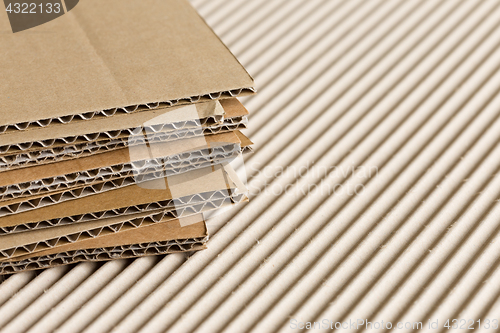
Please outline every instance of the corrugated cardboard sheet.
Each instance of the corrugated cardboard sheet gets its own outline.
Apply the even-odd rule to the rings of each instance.
[[[197,14],[186,1],[162,1],[132,2],[125,7],[120,0],[99,1],[87,0],[81,2],[72,12],[48,23],[18,34],[2,34],[3,61],[0,67],[1,75],[10,78],[0,83],[1,94],[0,109],[13,111],[3,112],[0,121],[1,132],[12,130],[27,130],[50,125],[57,126],[61,123],[80,122],[97,117],[107,117],[172,105],[181,102],[196,102],[203,98],[218,98],[221,94],[236,95],[245,90],[252,91],[253,80]],[[6,11],[1,11],[0,30],[10,31]],[[16,72],[16,68],[23,68],[22,72]],[[163,44],[170,47],[158,47]]]
[[[251,202],[207,221],[210,231],[219,229],[207,244],[208,249],[196,253],[111,261],[103,264],[87,263],[13,275],[0,285],[0,326],[7,332],[23,331],[38,332],[264,332],[287,331],[311,321],[348,322],[364,321],[359,328],[344,325],[346,332],[381,331],[381,322],[402,325],[400,331],[412,331],[422,321],[422,331],[442,332],[447,319],[465,320],[466,325],[489,333],[500,316],[500,67],[500,2],[496,0],[461,1],[401,0],[277,0],[191,0],[196,8],[254,77],[260,94],[242,99],[250,114],[251,127],[244,132],[256,142],[256,152],[245,159]],[[429,320],[438,323],[438,329],[429,328]]]
[[[241,143],[236,134],[230,132],[224,134],[181,140],[175,144],[164,142],[150,144],[149,149],[134,148],[117,150],[84,158],[62,162],[55,165],[49,164],[14,170],[5,172],[3,182],[0,181],[0,191],[6,193],[0,196],[0,217],[25,211],[114,189],[163,177],[177,175],[193,170],[213,165],[236,158],[241,151]]]
[[[186,0],[110,1],[103,3],[90,0],[85,2],[57,24],[38,25],[15,36],[8,34],[2,39],[4,61],[0,63],[0,73],[3,78],[0,89],[4,97],[0,102],[0,169],[2,190],[13,197],[2,198],[0,206],[0,224],[4,235],[0,235],[0,256],[4,258],[2,273],[76,262],[86,258],[93,260],[130,257],[128,252],[109,254],[107,245],[84,248],[78,245],[110,237],[118,241],[112,246],[137,245],[140,239],[119,243],[129,228],[138,228],[137,235],[145,231],[154,238],[143,242],[175,241],[175,244],[142,246],[146,254],[175,252],[183,249],[187,238],[193,249],[203,247],[209,234],[187,233],[183,227],[200,222],[206,230],[204,218],[192,222],[192,216],[246,200],[248,192],[226,164],[241,155],[243,147],[239,138],[232,130],[246,127],[248,111],[234,97],[253,93],[253,79]],[[58,176],[63,182],[83,175],[82,183],[66,184],[66,188],[48,187]],[[175,231],[159,228],[174,220],[178,220],[181,237]],[[17,5],[5,3],[13,33],[17,31],[9,8]],[[1,18],[0,29],[9,27],[4,14]],[[80,250],[92,250],[76,261]],[[115,178],[102,179],[103,171]],[[21,257],[29,259],[29,263],[17,261]],[[29,20],[30,13],[26,13],[21,19]],[[73,245],[72,255],[65,248]],[[163,207],[164,217],[157,216]],[[42,193],[30,192],[42,188]],[[34,53],[36,66],[32,66]]]
[[[246,127],[248,111],[234,98],[217,101],[212,101],[169,108],[158,109],[144,113],[138,113],[91,120],[83,122],[75,122],[61,126],[52,126],[50,131],[45,128],[32,129],[28,132],[19,130],[1,135],[1,143],[5,144],[5,151],[0,148],[0,170],[7,170],[45,163],[60,162],[66,160],[85,157],[90,155],[144,143],[146,139],[142,133],[146,133],[148,142],[171,141],[198,136],[221,133]],[[9,143],[22,141],[31,140],[17,145],[10,145]]]

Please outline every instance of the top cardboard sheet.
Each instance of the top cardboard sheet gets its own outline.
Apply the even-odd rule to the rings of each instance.
[[[204,97],[217,98],[219,93],[228,92],[235,96],[244,89],[253,87],[253,80],[245,70],[186,0],[82,0],[69,12],[45,24],[20,32],[12,33],[6,11],[0,11],[0,42],[2,53],[0,68],[0,125],[5,132],[6,125],[21,124],[12,129],[29,129],[29,125],[36,121],[35,126],[46,126],[53,121],[66,122],[74,116],[81,115],[80,119],[92,118],[93,113],[131,106],[122,112],[131,112],[136,106],[164,102],[174,104],[180,101],[195,102]],[[101,114],[108,116],[116,111]]]

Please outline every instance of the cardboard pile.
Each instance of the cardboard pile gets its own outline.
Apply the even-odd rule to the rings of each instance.
[[[0,137],[0,274],[47,267],[87,260],[104,260],[203,249],[208,239],[203,213],[247,200],[245,187],[228,163],[249,150],[251,142],[238,130],[247,126],[247,111],[235,97],[254,93],[253,80],[186,0],[84,0],[66,14],[50,22],[19,33],[1,35],[2,59],[0,67]],[[8,20],[0,20],[0,24],[8,26]]]

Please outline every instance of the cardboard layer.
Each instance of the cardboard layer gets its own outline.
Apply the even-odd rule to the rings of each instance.
[[[242,132],[238,130],[233,132],[236,134],[240,142],[242,147],[247,147],[254,144],[253,143],[247,136],[246,136],[242,133],[240,133]]]
[[[9,259],[28,254],[64,246],[69,244],[78,243],[91,239],[95,239],[116,233],[122,233],[128,230],[144,228],[155,223],[150,223],[134,228],[130,227],[114,232],[109,228],[102,228],[104,231],[93,237],[80,226],[66,226],[46,229],[17,234],[2,236],[2,243],[5,243],[0,251],[0,258]],[[201,220],[192,218],[198,215],[192,214],[181,218],[190,222],[189,224],[195,224]],[[89,232],[96,231],[101,221],[97,220],[93,222],[94,226],[90,226]],[[155,222],[159,224],[166,223],[177,219],[167,216],[159,222]],[[70,234],[65,234],[70,231],[71,227],[77,227],[81,228]],[[30,242],[18,245],[21,238],[23,238]],[[170,240],[168,233],[163,236],[168,237],[164,240]]]
[[[206,127],[212,127],[222,125],[224,121],[223,114],[219,116],[212,116],[205,118],[172,124],[161,124],[144,127],[140,126],[131,128],[113,130],[86,134],[75,136],[67,136],[51,139],[11,144],[0,146],[0,156],[12,155],[23,153],[32,153],[51,149],[53,150],[65,148],[70,149],[77,149],[77,147],[82,147],[91,143],[97,144],[98,143],[102,145],[112,140],[127,139],[134,141],[145,131],[157,135],[161,134],[163,135],[172,134],[178,131],[185,131],[191,129],[203,129]]]
[[[208,237],[202,238],[186,239],[162,242],[156,242],[145,244],[133,244],[129,246],[122,246],[111,248],[97,248],[93,249],[64,252],[38,257],[29,258],[18,261],[5,262],[0,264],[0,275],[9,274],[38,269],[42,269],[64,265],[72,264],[84,261],[104,261],[116,259],[124,259],[155,255],[161,255],[182,252],[196,251],[205,249]]]
[[[225,194],[201,203],[190,206],[178,207],[171,208],[167,211],[160,211],[153,214],[149,213],[134,214],[108,219],[100,219],[87,222],[42,229],[19,233],[0,236],[0,257],[12,259],[11,258],[52,248],[62,247],[68,244],[77,243],[90,239],[94,239],[115,233],[120,233],[132,229],[144,228],[152,224],[161,223],[166,223],[171,220],[178,219],[182,220],[181,226],[186,226],[198,222],[198,220],[193,220],[192,216],[202,213],[208,212],[219,208],[228,207],[247,199],[242,195],[231,197]]]
[[[179,219],[172,219],[163,223],[159,223],[153,224],[139,228],[124,231],[90,239],[88,239],[54,248],[23,255],[15,258],[17,260],[23,260],[31,257],[48,255],[63,252],[80,250],[98,248],[102,248],[119,246],[181,239],[198,238],[208,237],[208,234],[202,213],[185,218],[193,222],[181,227]],[[9,260],[0,260],[4,262]]]
[[[60,239],[65,238],[61,241],[75,242],[85,238],[92,238],[99,237],[108,233],[120,232],[126,230],[164,221],[171,219],[178,219],[224,207],[240,203],[248,199],[244,194],[232,194],[227,191],[212,191],[214,192],[201,194],[184,203],[172,205],[150,211],[117,216],[109,218],[104,218],[91,220],[79,223],[71,223],[38,228],[5,234],[0,235],[0,252],[17,247],[29,245],[30,251],[36,250],[32,245],[42,242],[51,247],[56,246]],[[188,223],[183,219],[183,225]]]
[[[230,99],[226,99],[220,100],[220,102],[225,112],[225,118],[231,118],[239,116],[245,116],[249,114],[248,110],[244,107],[242,103],[236,98],[232,98]]]
[[[120,170],[113,172],[114,168],[107,167],[99,169],[98,171],[82,172],[77,179],[74,175],[51,178],[48,186],[41,182],[32,182],[25,188],[26,183],[8,186],[8,192],[0,196],[0,211],[20,212],[26,209],[20,209],[15,205],[31,206],[35,208],[44,206],[48,204],[60,202],[115,189],[121,187],[137,184],[159,178],[169,177],[198,169],[220,164],[229,163],[241,154],[245,152],[245,148],[241,149],[235,144],[227,153],[213,154],[179,162],[166,164],[161,159],[153,159],[137,168],[129,165],[120,165]]]
[[[134,134],[137,128],[141,127],[151,136],[151,132],[160,133],[166,133],[202,127],[212,127],[223,124],[221,122],[232,123],[239,122],[241,117],[248,115],[248,111],[236,98],[228,99],[155,110],[145,113],[115,116],[109,119],[97,119],[78,124],[72,123],[61,126],[54,126],[30,130],[29,141],[27,141],[26,133],[17,131],[0,135],[0,155],[10,155],[21,152],[30,152],[71,145],[77,146],[87,142],[104,142],[114,139],[128,138],[130,134]]]
[[[5,226],[0,228],[0,237],[7,234],[22,233],[29,231],[68,225],[74,225],[91,222],[97,219],[103,221],[104,225],[111,225],[127,221],[134,216],[147,216],[155,221],[159,220],[156,217],[158,213],[173,215],[173,216],[186,210],[193,211],[197,209],[202,209],[204,205],[223,199],[230,198],[233,203],[241,202],[240,193],[235,193],[225,190],[218,190],[198,193],[185,196],[180,198],[158,202],[154,203],[145,209],[140,210],[124,209],[112,212],[94,213],[64,218],[23,223],[10,226]]]
[[[22,32],[11,34],[6,11],[0,12],[0,31],[4,32],[2,38],[3,59],[0,65],[0,77],[9,79],[0,81],[0,96],[9,96],[0,100],[0,125],[24,124],[42,120],[41,124],[45,125],[54,119],[86,113],[150,103],[182,100],[193,101],[209,94],[231,91],[235,94],[254,85],[253,80],[186,0],[108,0],[104,2],[97,0],[84,0],[68,13],[49,22]],[[36,54],[36,61],[33,61],[33,50],[45,50]]]
[[[165,132],[215,124],[223,120],[225,112],[219,100],[152,110],[148,112],[141,112],[119,115],[113,117],[92,119],[84,122],[73,122],[59,126],[52,126],[32,129],[28,132],[22,131],[16,131],[0,134],[0,154],[11,154],[16,151],[31,151],[51,147],[55,147],[86,142],[123,137],[133,133],[136,128],[143,127],[160,132]]]
[[[206,160],[211,161],[215,164],[221,159],[231,156],[232,152],[243,152],[253,143],[239,131],[233,131],[239,140],[238,142],[233,135],[225,136],[214,135],[205,137],[208,146],[215,147],[208,150],[204,149],[173,156],[176,158],[169,161],[162,158],[155,158],[134,163],[112,164],[106,166],[98,165],[94,168],[87,168],[84,164],[86,158],[59,163],[52,166],[48,165],[35,166],[31,168],[18,169],[11,171],[6,171],[0,178],[0,201],[8,200],[17,197],[46,193],[60,189],[66,189],[82,185],[88,185],[96,181],[102,182],[132,175],[144,174],[149,171],[154,172],[161,169],[167,175],[181,173],[173,170],[182,170],[187,165],[198,165]],[[193,141],[185,145],[198,145],[198,141]],[[226,144],[226,141],[233,141],[233,143]],[[97,164],[102,159],[97,158]],[[172,172],[166,171],[172,169]]]
[[[182,196],[186,195],[185,191],[190,182],[190,175],[200,178],[198,182],[204,181],[209,182],[217,182],[221,185],[217,189],[222,188],[222,180],[216,180],[212,174],[213,168],[221,168],[221,164],[216,164],[209,160],[208,163],[204,163],[198,167],[184,173],[170,174],[163,172],[163,166],[159,162],[159,169],[149,173],[151,168],[145,169],[137,169],[139,173],[132,172],[132,174],[126,177],[88,185],[84,185],[74,188],[58,190],[54,192],[41,194],[30,197],[17,198],[1,202],[0,205],[0,216],[5,217],[9,215],[27,212],[34,209],[38,209],[52,205],[57,205],[72,200],[82,199],[88,196],[97,195],[102,195],[108,191],[115,191],[122,190],[125,186],[147,189],[154,189],[157,191],[162,188],[171,189],[174,183],[183,184],[182,190],[173,187],[175,193],[173,198],[177,198],[176,194]],[[201,186],[196,183],[192,183],[190,191],[192,191]],[[131,190],[128,194],[121,192],[117,195],[133,195]],[[137,192],[136,195],[144,195],[144,193]],[[171,197],[158,200],[166,200],[171,199]],[[227,170],[221,172],[221,174],[226,174]],[[139,205],[147,202],[138,202]],[[201,169],[200,173],[194,172]],[[110,194],[111,198],[114,192]],[[227,160],[223,159],[220,162]]]
[[[177,198],[196,193],[233,188],[232,181],[228,178],[222,166],[215,166],[196,170],[162,179],[158,179],[151,181],[114,190],[76,200],[68,201],[38,209],[1,217],[0,222],[1,227],[47,220],[111,211],[123,213],[122,211],[147,209],[149,205],[153,205],[158,202]]]
[[[216,146],[214,147],[222,146],[228,143],[240,143],[240,140],[236,133],[231,132],[227,133],[206,136],[198,138],[190,138],[176,141],[175,143],[169,142],[161,142],[152,144],[144,149],[134,147],[132,156],[130,149],[126,148],[119,149],[97,155],[92,155],[87,157],[65,161],[59,163],[47,165],[42,165],[8,171],[6,171],[0,174],[0,188],[8,185],[29,182],[37,180],[41,180],[57,176],[71,174],[86,170],[94,170],[100,168],[111,166],[116,166],[131,162],[150,159],[153,157],[166,157],[196,150],[202,148]]]
[[[70,145],[53,149],[36,151],[11,155],[4,155],[0,156],[0,172],[15,169],[32,166],[45,163],[53,163],[88,156],[122,148],[143,143],[145,139],[129,141],[126,137],[121,139],[113,139],[95,143],[91,142],[80,145]],[[197,128],[166,133],[156,133],[147,137],[148,141],[153,142],[162,142],[178,140],[187,138],[205,136],[214,134],[225,133],[246,127],[246,119],[242,119],[242,122],[231,123],[218,125],[201,129]]]
[[[69,200],[77,200],[88,196],[101,194],[110,191],[114,191],[129,186],[148,186],[155,181],[163,178],[176,176],[182,173],[172,173],[172,169],[163,170],[160,165],[159,170],[145,173],[142,172],[137,175],[133,172],[127,176],[101,182],[92,183],[88,185],[82,185],[67,189],[62,189],[52,192],[39,194],[34,196],[22,197],[0,202],[0,216],[6,216],[44,207],[65,202]],[[182,171],[187,172],[212,166],[231,161],[230,157],[204,163],[191,165]],[[239,154],[233,154],[234,158]]]

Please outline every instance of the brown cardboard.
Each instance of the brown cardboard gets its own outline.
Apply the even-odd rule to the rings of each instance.
[[[13,125],[9,129],[17,130],[38,124],[44,126],[53,121],[74,121],[74,116],[86,114],[75,118],[80,119],[97,114],[107,114],[102,110],[114,110],[118,107],[134,106],[162,102],[176,103],[182,100],[189,102],[197,101],[203,96],[210,98],[220,97],[222,91],[234,95],[253,86],[253,80],[186,0],[110,0],[104,1],[86,0],[80,2],[71,12],[45,24],[11,35],[5,11],[1,12],[2,49],[7,50],[0,65],[0,77],[9,79],[0,81],[0,95],[10,97],[0,99],[0,125]],[[36,54],[36,62],[32,50],[45,50]]]
[[[108,191],[114,191],[129,186],[137,185],[141,186],[146,185],[164,177],[164,173],[161,171],[143,175],[141,173],[140,177],[147,177],[147,180],[137,181],[134,175],[126,177],[80,187],[73,189],[56,191],[52,193],[36,195],[32,197],[18,198],[2,202],[0,209],[0,216],[6,216],[20,213],[65,202],[69,200],[77,200],[88,196],[102,194]],[[211,166],[211,162],[203,165],[204,167]]]
[[[130,224],[134,227],[138,227],[143,223],[147,224],[149,220],[153,223],[159,221],[159,216],[169,215],[177,218],[183,214],[192,213],[198,213],[206,209],[219,207],[226,199],[230,199],[232,203],[238,203],[247,200],[245,194],[236,193],[226,190],[217,190],[184,196],[175,200],[169,200],[157,203],[150,209],[139,211],[131,211],[120,214],[89,214],[91,218],[84,218],[76,219],[78,217],[57,219],[33,222],[4,227],[0,228],[0,238],[4,235],[19,233],[32,232],[30,231],[69,225],[76,225],[90,223],[97,219],[102,220],[103,226],[112,226],[112,228],[118,230],[123,224]],[[17,244],[27,244],[26,240],[22,239]]]
[[[246,200],[244,185],[238,180],[236,180],[236,188],[225,191],[215,191],[207,193],[194,195],[188,198],[177,198],[175,205],[167,205],[162,208],[151,211],[106,218],[94,219],[86,222],[57,225],[49,228],[33,229],[28,232],[12,233],[0,236],[0,255],[5,258],[9,258],[60,246],[70,243],[79,242],[91,238],[102,237],[111,233],[122,232],[129,229],[143,227],[153,223],[162,223],[168,220],[182,218],[182,226],[192,223],[190,216],[239,203]],[[231,167],[227,166],[225,170],[233,179],[238,179]],[[25,224],[23,230],[29,230]]]
[[[146,164],[137,169],[135,169],[129,165],[119,165],[120,170],[112,173],[113,169],[107,167],[89,172],[82,172],[82,177],[74,180],[75,174],[67,176],[56,177],[49,180],[58,180],[46,185],[38,182],[29,182],[22,185],[17,184],[9,186],[9,189],[17,189],[16,193],[11,190],[7,193],[0,196],[0,207],[5,211],[4,207],[29,204],[34,208],[44,206],[51,202],[55,203],[94,194],[159,178],[167,176],[167,177],[218,164],[228,163],[240,154],[245,153],[247,147],[240,148],[236,145],[226,153],[220,154],[211,154],[202,157],[176,163],[164,164],[161,158],[151,160]],[[20,211],[18,208],[8,210],[16,211]],[[101,174],[102,169],[106,172]],[[94,172],[99,172],[96,176]],[[30,187],[26,188],[27,183]],[[68,181],[64,181],[65,177]]]
[[[155,242],[179,239],[183,239],[204,237],[208,236],[208,234],[202,214],[198,214],[185,218],[194,222],[182,227],[178,219],[172,219],[162,222],[153,224],[139,228],[124,231],[90,239],[88,239],[54,248],[36,252],[36,256],[50,255],[54,253],[72,251],[84,249],[100,248],[135,244]],[[35,254],[27,254],[22,256],[16,258],[22,260]]]
[[[220,100],[220,102],[225,112],[225,118],[231,118],[239,116],[245,116],[249,114],[248,110],[244,107],[242,103],[236,98],[232,98],[230,99],[226,99]]]
[[[58,147],[54,149],[50,148],[45,150],[37,150],[19,153],[12,155],[0,155],[0,170],[4,171],[46,163],[53,163],[76,158],[105,152],[126,147],[130,144],[134,145],[139,143],[143,140],[133,140],[129,141],[125,135],[123,138],[84,143],[77,145],[69,145]],[[148,140],[152,142],[171,141],[200,136],[230,132],[241,128],[245,128],[247,121],[245,117],[236,117],[225,120],[221,125],[215,125],[210,127],[189,129],[164,133],[156,133],[152,135],[148,135]]]
[[[31,129],[27,138],[25,132],[18,131],[0,134],[0,156],[46,150],[61,147],[80,147],[92,142],[103,144],[109,140],[125,139],[134,134],[136,129],[140,127],[147,131],[149,137],[157,133],[174,133],[180,131],[199,129],[207,127],[215,127],[225,124],[233,124],[247,121],[245,116],[249,113],[237,99],[231,99],[226,102],[224,100],[207,102],[151,111],[147,113],[124,115],[118,116],[108,119],[98,119],[80,123],[71,123],[64,126]]]
[[[148,112],[140,112],[129,114],[123,114],[112,117],[92,119],[84,122],[73,122],[60,126],[50,126],[42,128],[34,128],[29,130],[29,137],[25,131],[12,131],[0,135],[0,154],[11,154],[16,151],[32,151],[45,149],[49,147],[58,147],[70,144],[75,144],[115,138],[126,137],[138,127],[147,127],[159,132],[166,132],[202,126],[213,125],[223,120],[225,112],[219,100],[152,110]]]
[[[142,183],[141,186],[134,185],[95,195],[82,198],[12,215],[0,217],[0,227],[10,226],[54,219],[61,219],[76,216],[80,219],[87,214],[91,219],[92,213],[104,216],[107,212],[114,214],[122,214],[127,211],[138,211],[151,208],[158,202],[172,199],[173,191],[176,198],[191,194],[216,190],[235,188],[231,181],[227,176],[223,167],[219,166],[200,169],[162,179]]]
[[[199,221],[193,220],[192,216],[212,210],[233,205],[248,199],[244,195],[230,196],[226,195],[190,206],[169,208],[169,210],[162,210],[151,214],[150,212],[123,216],[107,219],[101,219],[80,223],[49,228],[40,229],[31,231],[0,236],[0,258],[9,259],[29,253],[33,253],[67,245],[73,243],[79,243],[88,239],[93,239],[116,233],[121,233],[128,230],[147,227],[149,225],[159,223],[165,223],[171,220],[183,219],[181,225],[185,226]]]
[[[50,247],[56,246],[60,239],[64,238],[62,241],[74,242],[89,237],[95,238],[105,234],[119,232],[133,228],[137,228],[170,219],[180,219],[188,216],[207,212],[224,207],[228,207],[248,200],[246,196],[242,194],[233,194],[226,191],[212,191],[214,192],[191,196],[190,200],[180,204],[172,205],[150,211],[117,216],[109,218],[96,219],[78,223],[62,224],[48,227],[34,228],[27,231],[15,232],[0,235],[0,251],[2,251],[16,247],[43,242],[47,242]]]
[[[246,147],[254,144],[253,143],[248,137],[247,137],[242,133],[240,133],[242,132],[238,130],[233,132],[235,133],[235,134],[238,138],[240,142],[242,147]]]
[[[39,179],[31,179],[18,185],[12,185],[8,187],[12,189],[28,189],[43,182],[53,184],[55,176],[59,182],[64,181],[65,186],[50,192],[45,191],[40,194],[12,198],[0,201],[0,216],[17,213],[108,191],[165,176],[169,177],[200,168],[207,167],[234,159],[241,151],[238,138],[233,132],[226,135],[219,136],[216,140],[208,142],[204,137],[184,143],[184,147],[163,143],[153,144],[132,154],[129,149],[122,150],[120,155],[111,153],[105,158],[96,160],[95,156],[88,157],[91,161],[73,160],[67,162],[76,162],[72,165],[68,165],[64,168],[49,168],[50,165],[43,165],[31,168],[34,172],[28,173],[26,169],[20,169],[15,172],[5,172],[10,175],[9,179],[18,180],[17,176],[32,176],[37,175]],[[94,160],[98,168],[82,170],[83,166],[92,166]],[[73,182],[74,186],[68,187],[70,180],[79,178],[79,182]],[[102,174],[109,176],[106,181],[98,181]],[[188,151],[179,155],[179,150]],[[121,163],[128,160],[136,163]],[[193,148],[201,148],[201,150],[189,150]],[[7,187],[0,188],[6,192]],[[64,163],[60,163],[53,166],[59,166]],[[168,158],[162,156],[167,153]],[[42,172],[46,172],[45,176]]]
[[[12,132],[5,134],[0,134],[0,142],[8,142],[2,139],[7,139],[18,142],[4,144],[0,146],[0,156],[11,155],[18,153],[26,153],[73,146],[76,147],[82,146],[86,143],[96,143],[105,144],[107,141],[127,138],[136,134],[137,128],[142,128],[142,126],[137,126],[123,129],[119,128],[98,132],[94,132],[77,135],[73,133],[64,134],[60,136],[56,136],[56,131],[51,131],[51,127],[39,129],[30,130],[30,139],[34,141],[25,142],[21,137],[23,132]],[[223,124],[224,119],[222,114],[189,121],[183,121],[172,124],[161,124],[148,126],[146,129],[154,133],[161,133],[164,135],[178,131],[185,131],[189,129],[211,127]],[[38,140],[33,134],[37,133],[46,136],[55,137],[53,138]],[[97,125],[103,122],[97,122],[94,131],[100,126]],[[71,127],[72,123],[67,126]],[[116,122],[113,125],[120,123]]]
[[[114,233],[109,228],[93,237],[89,235],[82,237],[82,233],[88,230],[93,230],[103,226],[106,222],[102,219],[74,225],[68,225],[44,229],[17,234],[5,235],[0,237],[2,241],[0,253],[4,260],[15,257],[27,254],[41,251],[70,243],[79,242],[92,238],[103,237],[108,234]],[[174,219],[169,216],[156,223],[166,223]],[[19,242],[20,239],[25,239],[24,243]],[[124,216],[119,219],[126,219]],[[132,219],[137,217],[129,217]]]
[[[208,237],[202,238],[194,238],[160,242],[155,242],[144,244],[132,244],[128,246],[121,246],[106,248],[98,248],[57,253],[39,257],[35,257],[29,258],[19,261],[4,262],[0,263],[0,275],[9,274],[32,270],[48,268],[77,263],[84,261],[103,261],[119,259],[137,258],[145,256],[171,254],[172,253],[196,251],[206,249],[206,244]]]
[[[1,261],[0,266],[0,275],[29,269],[44,268],[62,264],[67,264],[84,260],[108,260],[108,259],[177,252],[203,249],[208,236],[206,226],[201,215],[191,216],[194,223],[181,227],[178,220],[171,220],[164,223],[160,223],[141,228],[108,235],[94,239],[90,239],[80,242],[17,257],[15,261]]]
[[[129,148],[123,148],[97,155],[92,155],[87,157],[65,161],[58,163],[47,165],[42,165],[8,171],[6,171],[0,174],[0,187],[15,184],[22,183],[49,178],[61,175],[65,175],[86,170],[92,170],[109,166],[118,166],[130,162],[142,160],[146,160],[151,158],[147,150],[139,149],[134,151],[138,152],[131,157]],[[179,140],[174,143],[168,142],[163,142],[150,144],[151,150],[156,157],[165,157],[191,151],[201,148],[199,138],[189,138],[187,139]],[[228,133],[210,135],[203,137],[204,146],[220,146],[227,143],[241,143],[238,135],[232,131]]]
[[[146,244],[133,244],[129,246],[123,246],[111,248],[101,248],[63,252],[45,256],[29,258],[21,261],[3,262],[0,266],[0,275],[10,274],[39,269],[42,269],[72,264],[84,261],[103,261],[119,259],[124,259],[155,255],[162,255],[174,253],[196,251],[206,249],[206,243],[209,237],[201,238],[186,239],[162,242],[154,242]]]

